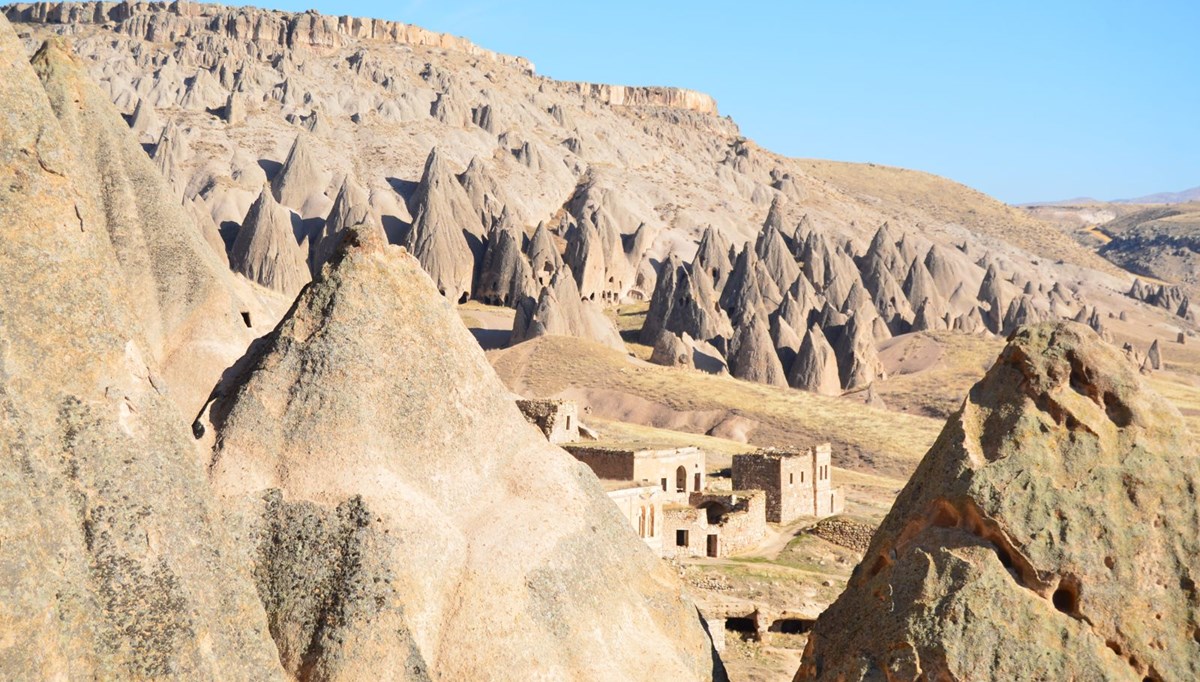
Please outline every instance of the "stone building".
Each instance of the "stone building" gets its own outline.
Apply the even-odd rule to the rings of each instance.
[[[562,446],[579,460],[588,465],[599,478],[617,481],[638,481],[647,480],[657,483],[667,502],[686,503],[690,494],[705,489],[705,454],[698,448],[692,447],[657,449],[640,449],[628,446],[591,443],[586,445],[567,443]]]
[[[668,557],[690,557],[695,556],[724,557],[756,546],[766,535],[765,495],[761,490],[728,492],[697,492],[690,495],[688,504],[671,504],[664,506],[664,536],[662,540],[662,555]]]
[[[663,495],[659,486],[649,481],[632,482],[618,481],[603,481],[608,496],[616,505],[642,539],[657,555],[662,556],[663,552],[664,522],[663,511]]]
[[[843,512],[844,506],[844,494],[842,488],[833,488],[831,484],[831,446],[827,443],[803,451],[763,450],[754,453],[733,455],[732,484],[735,490],[763,490],[766,495],[766,520],[775,523],[787,523],[801,516],[825,517]]]
[[[516,403],[527,421],[539,428],[551,443],[559,444],[581,440],[577,404],[571,401],[554,399],[518,399]]]

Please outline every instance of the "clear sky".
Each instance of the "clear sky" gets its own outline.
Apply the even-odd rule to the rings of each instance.
[[[787,155],[898,165],[944,175],[1013,203],[1091,196],[1107,200],[1200,186],[1200,0],[964,0],[669,2],[611,0],[412,0],[396,2],[373,0],[263,0],[270,7],[392,19],[466,37],[483,47],[531,59],[541,74],[560,79],[643,85],[672,85],[706,91],[758,144]]]

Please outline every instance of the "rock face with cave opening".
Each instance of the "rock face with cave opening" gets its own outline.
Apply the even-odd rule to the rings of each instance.
[[[1074,322],[1025,327],[1016,332],[989,373],[971,390],[961,410],[952,417],[885,519],[843,594],[817,621],[795,680],[940,679],[1195,679],[1200,673],[1200,605],[1195,584],[1200,545],[1200,515],[1193,504],[1200,470],[1178,411],[1144,385],[1135,367],[1091,330]]]

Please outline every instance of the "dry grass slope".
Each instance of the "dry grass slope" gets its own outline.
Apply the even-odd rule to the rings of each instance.
[[[803,445],[827,439],[835,445],[835,461],[839,466],[876,473],[907,476],[941,429],[939,420],[866,407],[853,402],[687,370],[672,369],[640,362],[613,350],[588,341],[562,337],[545,337],[489,354],[491,362],[511,390],[530,396],[552,396],[571,389],[613,391],[685,412],[720,411],[758,422],[749,439],[756,444],[780,446]]]

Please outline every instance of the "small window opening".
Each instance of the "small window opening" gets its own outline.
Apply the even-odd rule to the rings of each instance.
[[[676,547],[686,547],[689,545],[688,538],[688,530],[676,530]]]

